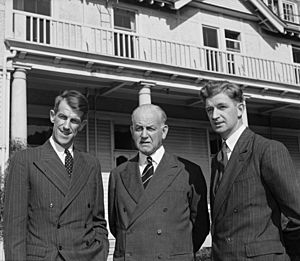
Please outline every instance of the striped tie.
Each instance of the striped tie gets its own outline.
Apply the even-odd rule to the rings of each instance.
[[[154,172],[154,168],[152,162],[152,160],[151,156],[148,156],[147,159],[147,164],[143,171],[142,176],[142,181],[144,188],[146,188],[149,182],[152,177]]]

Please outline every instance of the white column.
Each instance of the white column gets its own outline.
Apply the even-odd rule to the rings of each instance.
[[[17,68],[13,74],[12,88],[11,91],[11,140],[18,142],[26,146],[27,144],[27,115],[26,82],[26,69],[22,68]]]
[[[138,83],[140,84],[141,88],[139,92],[139,105],[147,104],[151,104],[151,87],[155,86],[155,84],[153,83],[143,82]]]

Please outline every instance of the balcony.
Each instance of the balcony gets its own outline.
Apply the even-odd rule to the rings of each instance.
[[[227,76],[244,78],[284,84],[296,86],[300,86],[300,65],[284,63],[272,60],[268,60],[255,57],[251,57],[235,52],[223,51],[212,48],[207,48],[172,41],[151,38],[133,33],[109,28],[97,28],[60,20],[55,20],[50,17],[14,10],[13,13],[13,39],[18,41],[25,42],[71,50],[98,54],[106,56],[114,57],[171,66],[179,68],[198,70],[204,72],[209,72]]]

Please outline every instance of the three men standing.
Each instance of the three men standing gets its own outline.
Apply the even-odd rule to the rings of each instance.
[[[204,241],[209,231],[209,220],[207,206],[207,193],[205,181],[199,166],[186,160],[180,159],[165,151],[163,144],[168,132],[168,128],[166,124],[167,116],[159,106],[148,104],[142,105],[135,109],[132,115],[132,123],[131,130],[132,136],[139,153],[132,159],[113,170],[110,176],[109,187],[109,221],[110,229],[116,240],[114,255],[114,260],[149,261],[160,260],[194,261],[194,254],[200,247]]]
[[[54,109],[50,111],[50,119],[53,124],[52,136],[44,145],[16,153],[10,164],[10,168],[5,189],[4,224],[4,239],[5,261],[14,261],[48,260],[55,261],[75,260],[105,261],[108,253],[108,245],[106,223],[104,216],[103,191],[102,179],[99,161],[89,154],[78,151],[73,145],[74,138],[85,125],[88,111],[88,101],[82,94],[76,91],[65,91],[56,98]]]

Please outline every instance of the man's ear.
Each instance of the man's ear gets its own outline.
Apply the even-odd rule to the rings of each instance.
[[[163,134],[162,132],[162,137],[164,140],[167,136],[168,132],[168,125],[163,125],[162,130]]]
[[[133,125],[130,125],[130,131],[132,138],[134,133],[133,126]]]
[[[241,102],[237,104],[238,116],[239,119],[241,119],[244,112],[245,107],[245,103],[243,102]]]
[[[51,123],[54,123],[55,113],[55,111],[54,110],[50,110],[50,119]]]
[[[87,120],[83,120],[81,123],[79,128],[78,131],[80,131],[84,128],[87,123]]]

